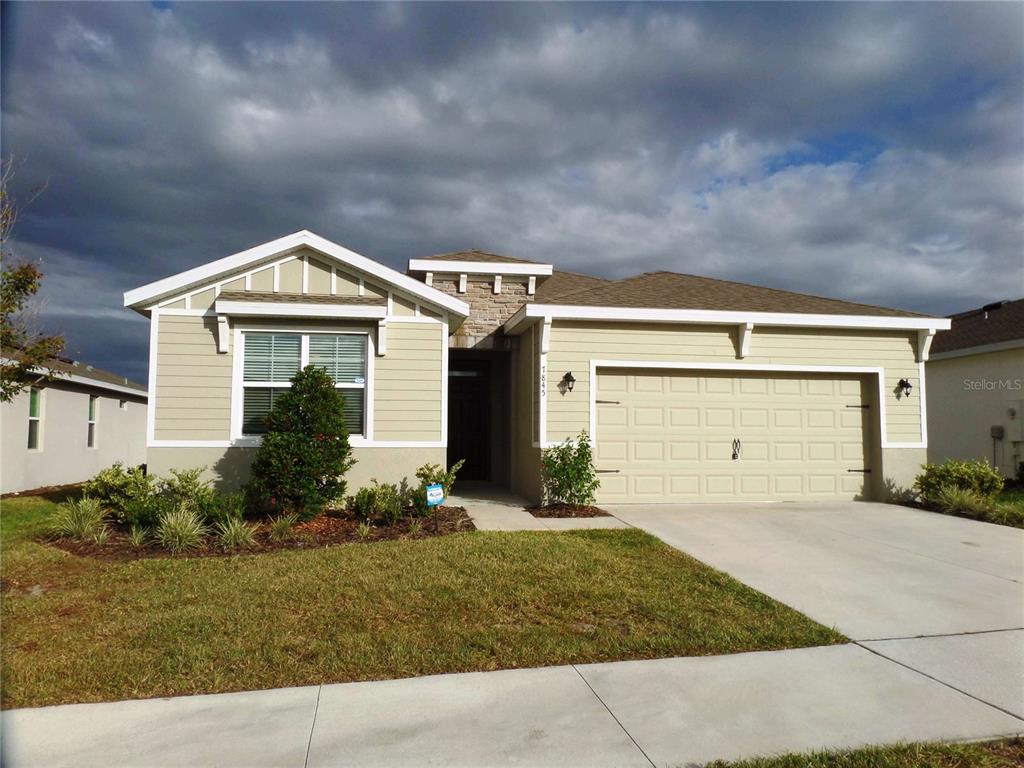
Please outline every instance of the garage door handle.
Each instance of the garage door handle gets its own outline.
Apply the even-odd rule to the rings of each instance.
[[[618,405],[622,402],[613,400],[601,400],[599,399],[594,401],[597,404],[614,404]]]
[[[873,471],[870,469],[848,469],[847,472],[850,473],[858,473],[869,474]]]
[[[619,473],[622,471],[618,469],[597,469],[596,472],[600,474],[607,473]]]

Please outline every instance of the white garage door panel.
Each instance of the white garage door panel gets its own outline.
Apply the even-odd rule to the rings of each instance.
[[[854,471],[868,468],[866,438],[870,433],[869,388],[864,378],[824,375],[681,371],[632,371],[598,372],[595,461],[602,473],[599,500],[606,503],[717,500],[850,499],[864,494],[867,475]],[[743,442],[739,460],[733,458],[733,439]]]

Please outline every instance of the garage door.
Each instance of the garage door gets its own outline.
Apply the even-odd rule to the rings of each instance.
[[[601,474],[600,502],[674,502],[748,500],[850,499],[863,495],[868,479],[868,437],[871,433],[868,381],[858,377],[684,371],[606,369],[598,371],[595,462]]]

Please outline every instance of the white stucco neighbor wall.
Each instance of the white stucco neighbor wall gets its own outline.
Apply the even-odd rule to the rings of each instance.
[[[53,382],[42,386],[42,419],[40,449],[31,451],[27,449],[29,403],[28,391],[21,393],[11,402],[0,405],[0,493],[10,493],[31,490],[43,487],[83,482],[118,460],[131,467],[146,462],[146,401],[142,398],[65,382]],[[89,394],[98,395],[96,419],[97,438],[95,449],[87,446]],[[121,400],[127,401],[125,411],[118,406]]]
[[[937,464],[947,459],[984,459],[995,464],[1006,477],[1014,477],[1019,462],[1024,461],[1024,344],[1020,348],[977,354],[968,354],[931,359],[926,366],[929,393],[928,428],[929,434],[928,461]],[[991,435],[992,426],[1002,426],[1005,435],[1002,440],[994,440]]]

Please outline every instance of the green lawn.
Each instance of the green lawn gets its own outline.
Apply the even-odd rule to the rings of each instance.
[[[0,511],[3,589],[2,706],[6,708],[402,677],[437,673],[655,657],[714,654],[840,643],[843,636],[637,531],[466,533],[424,540],[350,544],[317,550],[290,550],[249,556],[102,561],[77,557],[33,540],[43,533],[51,502],[35,498],[5,500]]]
[[[1012,768],[1024,765],[1024,740],[1013,739],[995,742],[964,744],[915,744],[890,747],[876,747],[840,752],[824,752],[766,758],[734,762],[713,762],[705,768]]]

